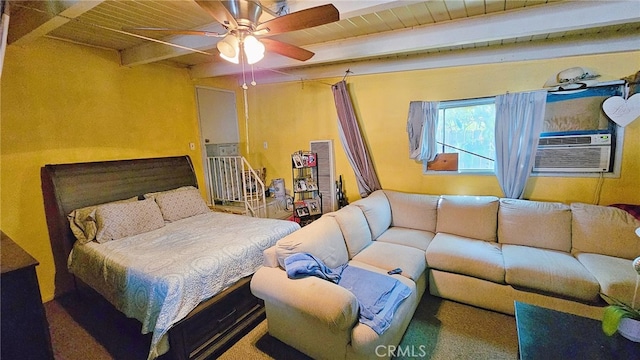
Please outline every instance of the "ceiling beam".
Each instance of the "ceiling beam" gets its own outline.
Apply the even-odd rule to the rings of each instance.
[[[343,77],[348,68],[354,75],[364,75],[452,67],[535,60],[620,52],[639,51],[637,36],[628,34],[604,36],[597,39],[571,38],[557,38],[553,40],[543,40],[524,43],[515,43],[450,51],[399,56],[392,58],[383,58],[364,60],[304,68],[293,68],[273,71],[267,68],[258,66],[255,70],[255,81],[260,84]],[[615,80],[602,73],[602,81]]]
[[[12,1],[7,44],[24,45],[36,39],[45,35],[95,7],[100,4],[103,0],[93,0],[89,1],[83,0],[51,0],[47,1]]]
[[[585,2],[561,2],[540,7],[533,7],[439,23],[414,28],[358,37],[357,38],[307,46],[305,48],[316,53],[314,57],[304,63],[279,56],[267,57],[257,64],[261,67],[274,69],[317,66],[325,63],[391,56],[406,53],[423,51],[458,45],[465,45],[504,39],[511,39],[597,27],[640,21],[640,14],[637,10],[637,3],[633,1],[613,2]],[[196,78],[213,77],[236,74],[241,71],[241,67],[230,63],[217,62],[197,65],[191,68],[191,77]]]
[[[421,3],[425,0],[345,0],[323,1],[295,0],[289,0],[288,2],[290,13],[306,9],[313,7],[331,3],[338,9],[341,19],[346,19],[391,9],[403,6],[408,6],[417,3]]]
[[[136,66],[155,62],[193,53],[192,51],[182,48],[170,46],[151,41],[141,45],[120,51],[120,58],[122,66]],[[162,38],[162,41],[178,45],[184,47],[198,50],[206,52],[216,47],[218,40],[216,37],[179,35]],[[198,30],[217,33],[225,33],[226,31],[223,26],[217,23],[213,23],[193,30]],[[212,55],[217,55],[217,50],[213,50]]]

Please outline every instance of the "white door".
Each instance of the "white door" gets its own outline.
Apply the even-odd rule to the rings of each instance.
[[[198,113],[200,128],[203,161],[205,172],[207,172],[207,148],[211,154],[212,145],[219,144],[235,144],[239,143],[238,118],[236,108],[236,101],[235,92],[227,90],[203,87],[196,87],[196,98],[198,109]],[[208,173],[205,173],[205,178],[209,203],[211,201],[210,184],[210,177]]]
[[[196,92],[201,134],[202,138],[204,144],[214,144],[239,143],[238,119],[236,109],[236,100],[234,91],[200,87],[196,87]]]

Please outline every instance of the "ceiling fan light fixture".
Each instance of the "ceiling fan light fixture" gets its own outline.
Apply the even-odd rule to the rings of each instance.
[[[251,35],[249,35],[244,38],[243,45],[244,51],[247,58],[247,63],[252,64],[256,63],[264,57],[265,47],[258,39]]]
[[[233,63],[238,64],[239,62],[239,41],[237,37],[233,34],[229,34],[217,43],[217,48],[219,51],[222,58]]]
[[[237,55],[234,57],[233,58],[225,56],[224,54],[220,53],[220,57],[225,60],[235,64],[239,64],[239,57]]]

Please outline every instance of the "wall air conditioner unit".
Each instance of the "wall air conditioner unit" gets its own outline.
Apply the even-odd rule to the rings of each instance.
[[[598,134],[540,136],[533,171],[536,172],[607,172],[611,171],[612,135],[608,133],[604,134]]]

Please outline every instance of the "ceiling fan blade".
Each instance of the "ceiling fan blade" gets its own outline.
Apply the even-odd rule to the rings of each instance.
[[[217,21],[224,26],[234,29],[238,26],[237,22],[228,9],[224,6],[222,1],[213,0],[195,0],[198,5],[206,11]]]
[[[276,40],[268,38],[261,38],[260,41],[264,44],[267,51],[273,52],[287,57],[302,61],[305,61],[316,55],[312,52],[307,50],[291,44],[286,43]]]
[[[124,28],[123,30],[132,32],[143,33],[156,33],[166,35],[192,35],[201,36],[218,37],[222,37],[226,34],[222,34],[215,32],[204,31],[196,30],[186,30],[163,28],[146,28]]]
[[[257,30],[269,29],[269,35],[273,35],[291,31],[299,30],[322,25],[340,20],[339,12],[335,6],[331,4],[327,4],[291,13],[262,23],[257,26]]]

